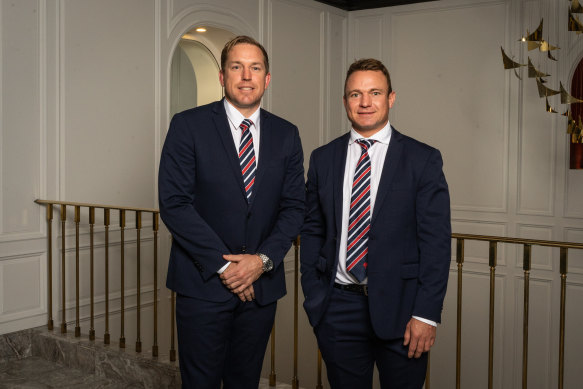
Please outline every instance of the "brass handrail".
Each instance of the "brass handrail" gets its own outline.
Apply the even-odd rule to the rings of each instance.
[[[66,233],[67,207],[74,207],[75,241],[75,337],[81,337],[80,314],[80,225],[82,208],[87,208],[89,215],[89,230],[90,312],[89,340],[95,340],[94,317],[94,242],[95,208],[104,209],[103,225],[104,229],[105,248],[105,328],[103,339],[105,344],[110,344],[109,323],[109,241],[110,210],[119,210],[120,244],[120,272],[121,280],[120,303],[121,307],[120,318],[121,322],[119,348],[125,348],[125,322],[124,318],[125,310],[125,287],[124,272],[126,216],[126,212],[134,212],[136,217],[136,257],[137,293],[136,297],[137,307],[136,352],[142,352],[140,333],[141,321],[141,283],[140,272],[141,260],[140,255],[142,219],[142,213],[151,213],[153,217],[154,251],[154,336],[152,350],[152,356],[158,356],[157,330],[158,299],[157,288],[157,261],[159,217],[159,210],[150,208],[142,208],[100,204],[36,199],[35,202],[40,205],[46,205],[48,264],[48,315],[47,328],[53,331],[52,258],[52,226],[54,206],[60,206],[61,236],[61,333],[67,333],[66,308]]]
[[[505,243],[526,244],[544,246],[551,247],[583,249],[583,243],[566,242],[556,241],[529,239],[516,238],[495,236],[481,235],[467,234],[456,233],[452,233],[452,239],[464,239],[471,240],[500,242]]]
[[[136,212],[137,259],[137,328],[136,351],[141,352],[140,325],[140,239],[142,213],[151,213],[153,217],[154,249],[154,338],[151,355],[158,356],[157,333],[158,296],[157,291],[157,261],[159,218],[159,210],[150,208],[140,208],[87,203],[44,200],[35,200],[37,204],[46,205],[48,249],[48,329],[53,331],[52,280],[52,241],[53,237],[52,226],[54,206],[59,206],[61,226],[61,279],[65,280],[66,251],[65,242],[67,215],[67,207],[73,207],[75,212],[74,221],[75,225],[76,317],[75,335],[80,337],[79,310],[79,227],[81,208],[89,208],[90,262],[91,319],[89,333],[90,339],[94,340],[94,256],[93,249],[94,243],[95,208],[104,209],[105,265],[105,324],[104,343],[109,344],[109,256],[109,231],[111,210],[118,210],[120,215],[121,309],[121,326],[119,347],[125,347],[124,326],[124,238],[126,212]],[[460,388],[461,367],[462,291],[462,277],[466,240],[489,242],[488,263],[490,276],[489,307],[488,387],[493,388],[494,360],[494,330],[495,284],[498,250],[498,243],[506,243],[523,245],[524,297],[523,308],[522,383],[523,389],[527,388],[529,303],[532,246],[556,247],[560,249],[560,314],[559,337],[558,388],[562,389],[564,384],[565,321],[566,307],[566,282],[568,270],[568,249],[583,249],[583,243],[567,242],[469,234],[454,233],[450,236],[456,240],[457,286],[456,373],[456,388]],[[294,241],[294,318],[293,339],[294,343],[292,388],[298,387],[297,367],[298,353],[298,281],[299,249],[300,243],[299,238]],[[175,293],[171,292],[171,330],[170,360],[176,360],[174,323],[175,306]],[[61,333],[67,333],[65,281],[61,284]],[[272,334],[272,359],[270,379],[270,386],[275,383],[275,325]],[[321,387],[321,355],[318,350],[318,387]],[[429,387],[430,372],[428,367],[426,386]]]
[[[561,280],[559,339],[558,388],[562,389],[564,385],[565,320],[566,308],[566,286],[568,249],[583,249],[583,243],[568,242],[528,239],[494,236],[453,233],[451,239],[457,239],[457,248],[456,259],[458,266],[458,273],[457,326],[456,333],[457,337],[456,358],[456,388],[460,389],[461,363],[461,332],[462,270],[464,251],[464,240],[488,241],[489,245],[490,287],[489,334],[488,375],[488,388],[492,388],[493,384],[494,322],[495,273],[497,262],[497,243],[507,243],[523,245],[524,296],[523,317],[522,377],[522,389],[527,388],[528,363],[528,331],[529,295],[532,245],[538,246],[555,247],[560,249],[560,276]]]

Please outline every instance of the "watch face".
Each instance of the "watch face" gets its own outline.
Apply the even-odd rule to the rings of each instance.
[[[271,271],[273,268],[273,264],[272,260],[268,259],[270,260],[267,260],[264,267],[265,267],[265,271]]]

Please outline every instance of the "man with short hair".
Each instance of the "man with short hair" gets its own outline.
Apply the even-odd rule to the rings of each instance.
[[[225,93],[223,100],[179,113],[172,119],[161,156],[159,175],[159,197],[161,217],[173,236],[166,286],[177,293],[176,308],[180,365],[183,388],[221,388],[257,388],[266,346],[274,320],[277,300],[286,293],[283,260],[300,229],[303,220],[305,190],[302,147],[296,126],[260,108],[261,99],[270,81],[268,56],[262,45],[249,36],[239,36],[227,43],[222,52],[219,79]]]
[[[312,153],[308,172],[305,222],[301,236],[301,259],[302,285],[305,297],[304,307],[315,332],[326,365],[329,381],[333,389],[371,388],[374,363],[378,368],[382,388],[419,388],[423,386],[427,363],[427,353],[434,342],[446,289],[451,252],[450,201],[439,151],[400,133],[389,122],[389,110],[396,100],[388,71],[379,60],[363,59],[352,64],[347,72],[343,102],[352,127],[350,132],[317,149]]]

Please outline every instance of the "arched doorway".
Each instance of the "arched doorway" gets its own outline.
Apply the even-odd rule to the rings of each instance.
[[[182,36],[173,54],[170,78],[170,116],[187,109],[206,104],[219,100],[223,97],[223,91],[219,81],[218,74],[220,67],[220,53],[224,44],[234,37],[234,33],[218,28],[198,26]]]

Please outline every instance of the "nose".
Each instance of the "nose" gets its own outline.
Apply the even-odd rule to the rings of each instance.
[[[250,68],[246,67],[243,67],[242,78],[245,80],[251,80],[251,72]]]
[[[371,105],[372,100],[371,96],[367,93],[363,93],[361,96],[360,102],[360,106],[363,107],[367,107]]]

